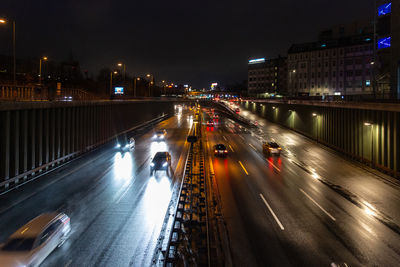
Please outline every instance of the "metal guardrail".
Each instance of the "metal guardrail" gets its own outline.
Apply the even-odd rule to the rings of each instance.
[[[52,167],[59,167],[61,163],[69,160],[85,153],[93,149],[109,142],[113,140],[119,136],[138,129],[158,122],[168,117],[168,113],[161,116],[140,124],[108,138],[107,140],[91,145],[80,151],[77,151],[64,156],[25,172],[14,177],[6,180],[0,183],[0,195],[8,192],[31,181],[35,180],[44,174],[46,174],[49,172],[43,172],[43,170],[47,170],[51,167],[53,171],[54,169]],[[42,175],[36,176],[38,172]]]
[[[182,263],[186,266],[210,266],[210,243],[208,223],[207,196],[207,188],[206,183],[204,154],[201,137],[201,125],[197,124],[199,128],[195,130],[198,141],[192,143],[187,157],[182,182],[179,190],[178,199],[176,204],[174,217],[166,248],[163,252],[164,258],[163,266],[176,266]]]

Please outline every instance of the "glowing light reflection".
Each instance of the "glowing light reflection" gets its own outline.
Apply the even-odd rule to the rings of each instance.
[[[160,142],[152,142],[151,145],[150,149],[151,153],[152,156],[156,154],[158,152],[168,151],[168,148],[166,143],[164,142],[166,141],[162,141]]]
[[[128,180],[132,178],[133,174],[132,170],[133,170],[132,156],[131,153],[126,153],[122,154],[119,152],[115,154],[114,159],[114,178],[117,180]]]
[[[151,177],[147,185],[144,195],[143,201],[145,217],[146,220],[145,225],[154,225],[155,223],[160,224],[163,222],[170,200],[172,195],[170,179],[166,176],[160,177]]]

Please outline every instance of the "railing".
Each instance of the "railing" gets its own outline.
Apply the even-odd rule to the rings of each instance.
[[[163,252],[164,258],[163,266],[210,266],[210,245],[207,203],[207,189],[205,175],[204,153],[202,145],[201,134],[201,126],[195,126],[193,133],[199,140],[191,144],[187,158],[182,182],[180,187],[178,199],[175,209],[175,215],[173,220],[172,227],[168,237],[168,242]]]
[[[41,86],[25,85],[22,86],[18,85],[15,87],[12,85],[0,85],[0,100],[5,101],[64,101],[87,100],[92,100],[101,99],[102,97],[92,94],[84,90],[77,88],[63,88],[58,91],[54,88],[45,87]]]

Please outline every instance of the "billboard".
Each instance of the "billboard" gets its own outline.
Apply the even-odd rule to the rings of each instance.
[[[114,87],[114,94],[116,95],[120,95],[124,94],[124,87]]]

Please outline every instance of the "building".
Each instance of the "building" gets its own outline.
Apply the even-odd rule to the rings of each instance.
[[[322,31],[319,36],[319,41],[315,42],[292,45],[288,52],[288,87],[289,95],[294,96],[321,96],[321,97],[337,95],[374,95],[374,88],[372,82],[373,73],[372,68],[376,62],[373,59],[374,52],[373,43],[373,25],[366,23],[354,23],[347,25],[340,25],[327,30]]]
[[[255,59],[249,60],[248,65],[248,92],[249,96],[263,98],[273,97],[277,95],[286,95],[287,91],[287,58],[283,57],[277,57],[279,58],[270,59],[266,60],[265,58]]]
[[[381,63],[381,68],[376,71],[376,82],[378,87],[383,87],[390,92],[389,97],[400,99],[400,83],[399,79],[400,71],[400,2],[398,1],[378,0],[377,3],[375,12],[376,22],[376,41],[377,57]]]

